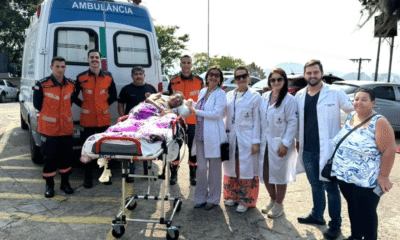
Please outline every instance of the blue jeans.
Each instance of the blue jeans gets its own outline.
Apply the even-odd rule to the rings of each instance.
[[[329,215],[331,219],[329,223],[329,227],[340,227],[342,222],[341,215],[341,201],[340,194],[337,182],[327,182],[319,180],[319,160],[320,158],[319,153],[315,153],[303,151],[303,160],[307,177],[311,185],[313,198],[313,208],[311,214],[312,217],[318,220],[322,221],[326,205],[325,191],[327,192],[328,198]]]

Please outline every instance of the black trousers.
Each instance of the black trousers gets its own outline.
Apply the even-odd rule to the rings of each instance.
[[[69,172],[72,168],[73,150],[73,136],[50,136],[42,135],[41,137],[42,141],[42,145],[41,150],[43,157],[44,161],[43,174],[42,174],[44,178],[54,177],[57,173],[57,169],[62,174]]]
[[[196,125],[194,124],[188,124],[187,127],[186,133],[188,137],[188,147],[189,155],[188,162],[190,166],[197,166],[197,160],[196,156],[191,156],[191,154],[195,133]],[[179,165],[180,154],[179,152],[177,159],[172,162],[172,165],[176,166]]]
[[[348,204],[348,209],[349,217],[351,225],[351,236],[358,238],[364,237],[363,240],[377,240],[378,219],[377,212],[377,207],[381,197],[377,195],[373,192],[373,188],[369,188],[359,187],[354,184],[352,184],[339,180],[338,179],[340,189],[342,193]]]
[[[106,131],[109,127],[110,126],[105,126],[101,127],[84,127],[83,131],[80,136],[82,143],[83,144],[86,140],[89,137],[94,134],[98,133],[102,133]]]

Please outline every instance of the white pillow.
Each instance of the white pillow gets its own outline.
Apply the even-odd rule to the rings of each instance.
[[[189,115],[190,117],[190,112],[189,108],[185,105],[185,100],[184,103],[180,106],[176,108],[178,112],[178,114],[182,116],[184,118],[188,117]]]

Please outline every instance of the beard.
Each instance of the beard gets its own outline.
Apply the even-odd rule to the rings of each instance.
[[[307,84],[313,87],[319,84],[322,80],[323,79],[317,79],[317,81],[313,82],[311,81],[315,79],[310,79],[312,80],[306,80]]]

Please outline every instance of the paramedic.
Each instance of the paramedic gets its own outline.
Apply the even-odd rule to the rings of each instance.
[[[190,56],[184,55],[181,59],[180,68],[181,66],[181,73],[172,78],[169,84],[168,89],[169,93],[172,94],[177,91],[182,92],[186,100],[191,99],[195,102],[197,102],[199,93],[203,86],[203,80],[199,76],[193,75],[191,71],[192,67],[192,60]],[[195,134],[196,118],[194,113],[185,119],[187,126],[189,156],[190,182],[192,186],[196,186],[196,177],[197,161],[196,156],[192,156],[192,147]],[[179,155],[177,159],[171,165],[171,173],[170,184],[175,185],[177,181],[177,173],[179,166]]]
[[[52,75],[48,76],[36,83],[33,96],[33,104],[39,113],[38,122],[38,130],[41,135],[42,145],[41,150],[43,155],[44,163],[42,176],[46,181],[46,189],[44,195],[47,198],[52,198],[54,195],[54,178],[58,170],[61,175],[61,184],[60,189],[67,194],[73,194],[74,192],[69,183],[69,175],[72,168],[71,163],[73,148],[73,118],[71,108],[71,97],[75,87],[73,80],[69,79],[64,76],[66,69],[65,59],[61,57],[54,57],[51,62]]]
[[[107,130],[111,123],[110,110],[109,108],[111,104],[117,100],[117,93],[114,81],[110,73],[102,70],[101,67],[101,55],[98,50],[92,49],[88,53],[89,70],[81,73],[77,76],[75,92],[74,93],[75,104],[81,107],[81,111],[80,126],[83,127],[83,133],[81,133],[81,138],[83,142],[90,136],[97,133],[101,133]],[[86,188],[92,188],[92,171],[89,165],[85,165],[85,180],[83,186]],[[80,91],[82,91],[82,100],[78,98]],[[110,182],[104,184],[111,184],[111,180]]]

